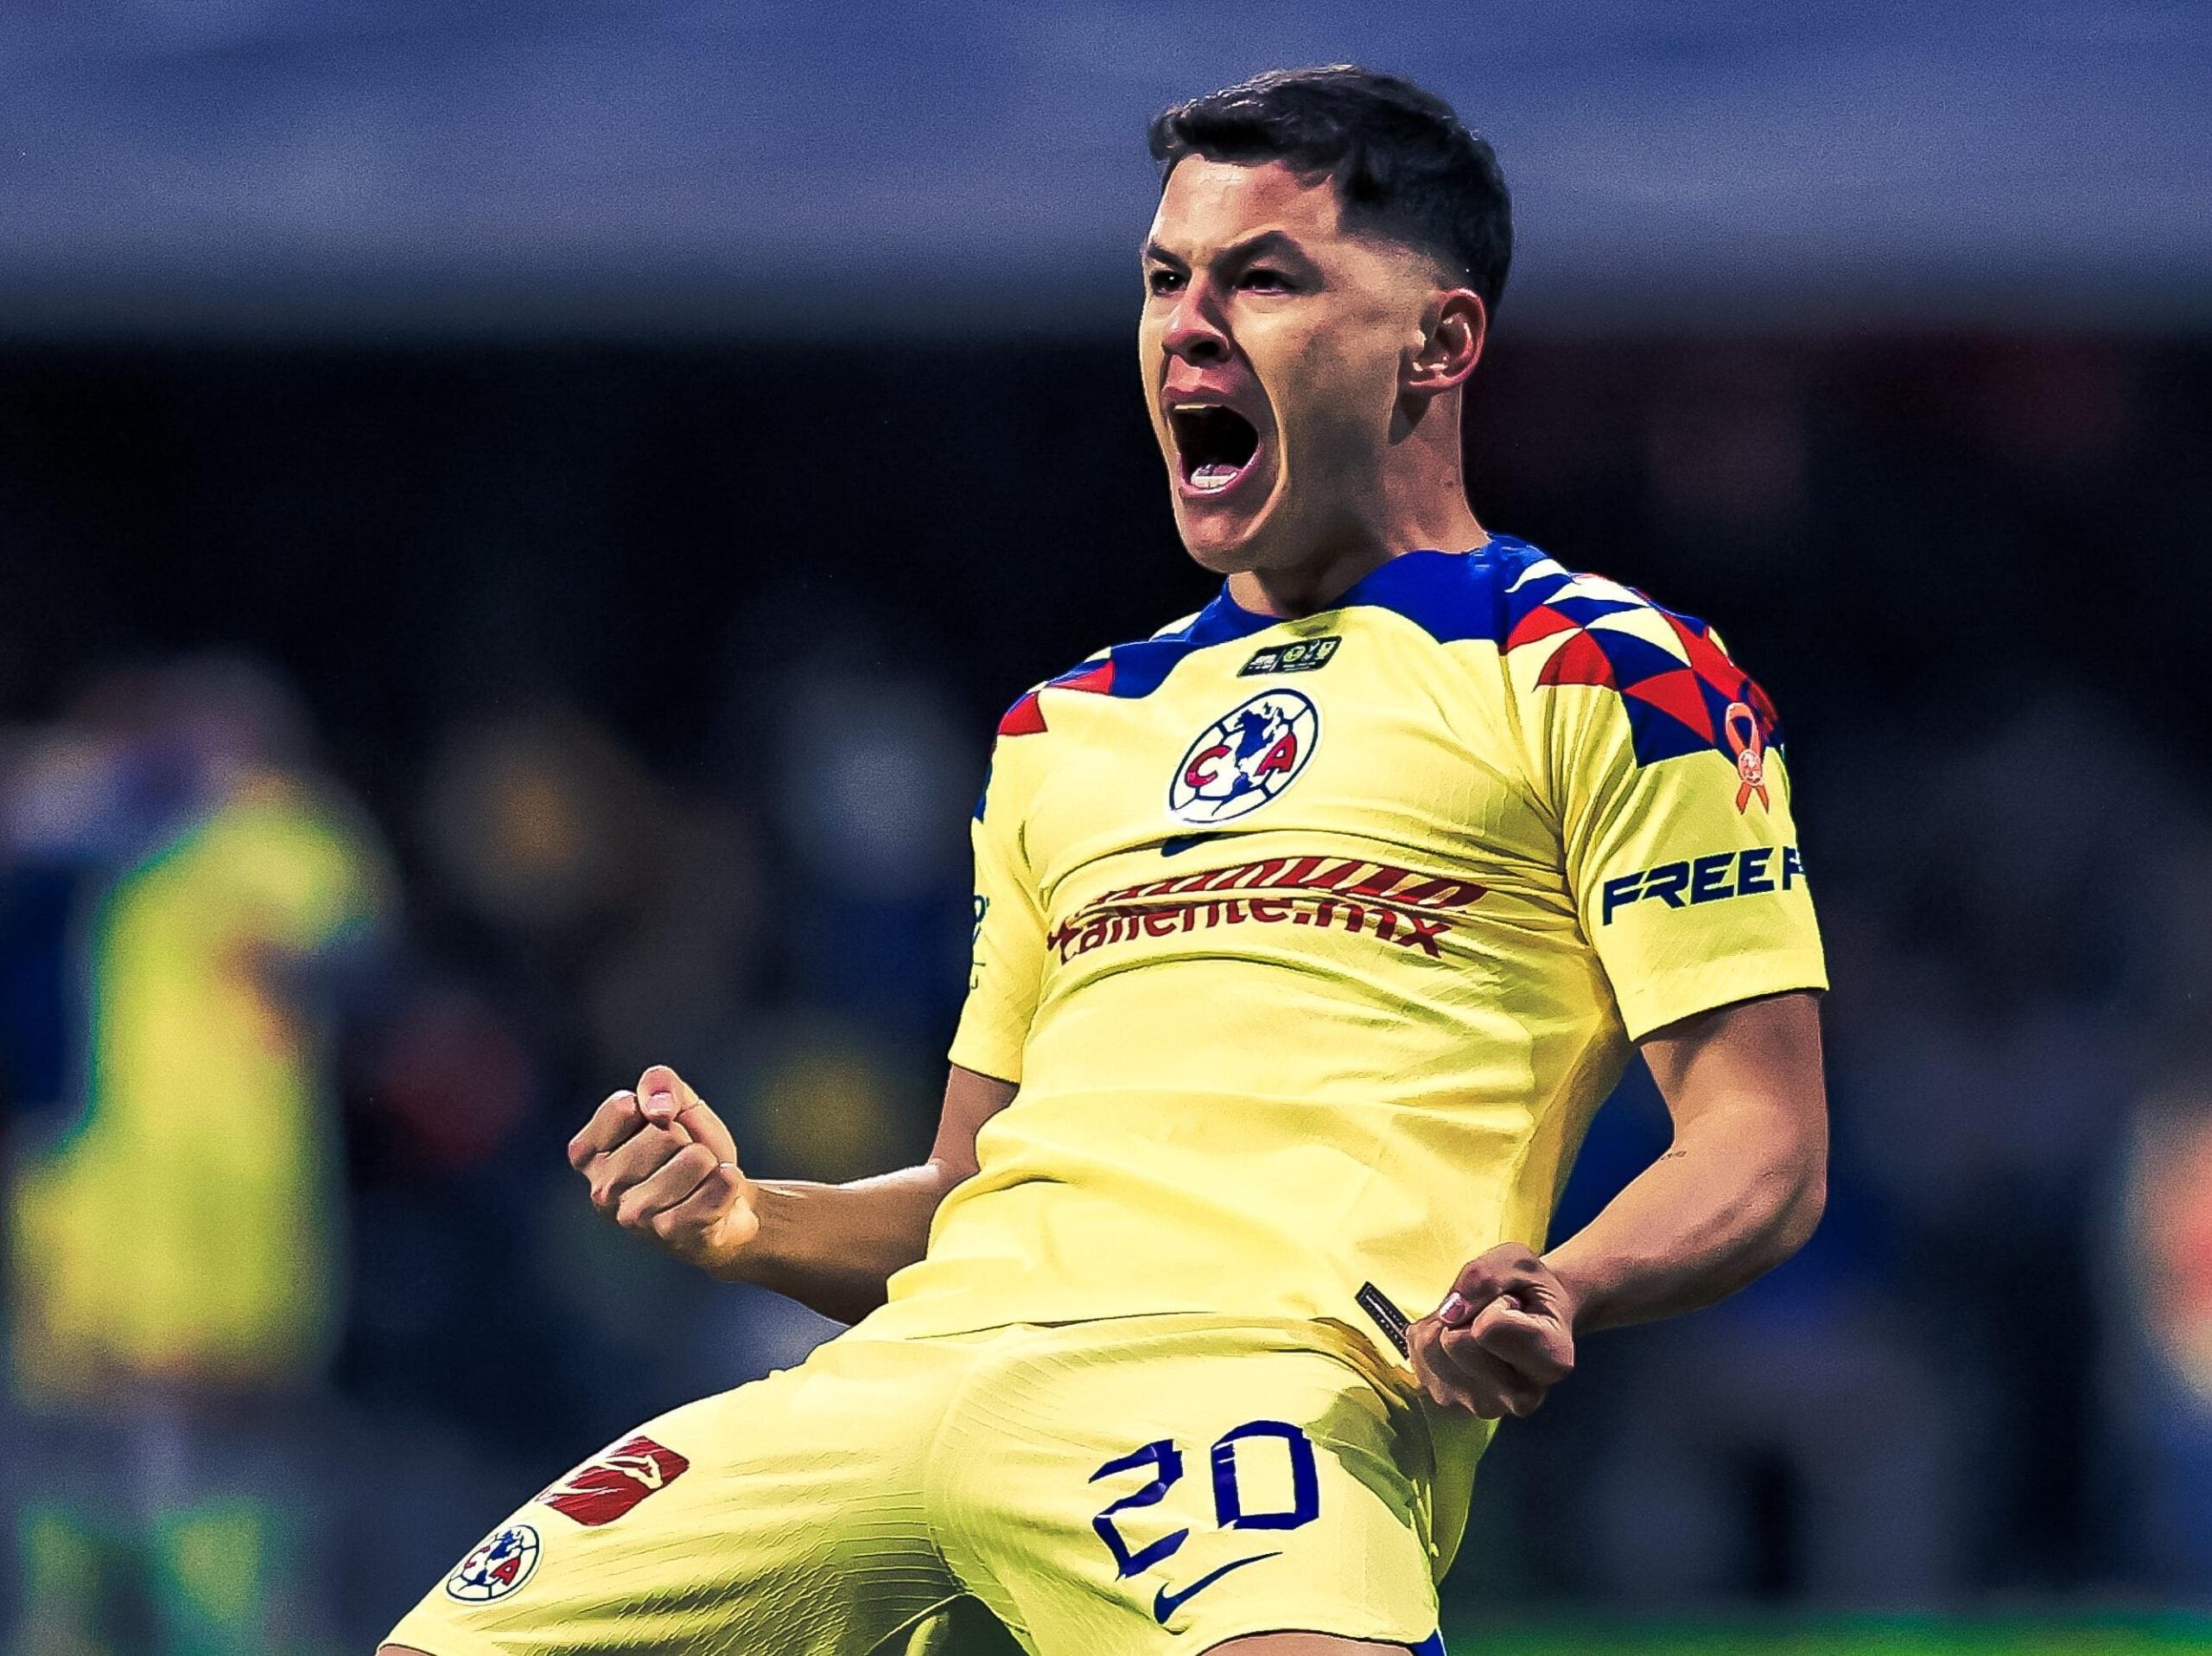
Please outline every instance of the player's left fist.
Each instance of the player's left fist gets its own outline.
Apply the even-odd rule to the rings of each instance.
[[[1463,1409],[1485,1419],[1528,1416],[1539,1407],[1550,1387],[1573,1372],[1574,1296],[1541,1258],[1520,1244],[1506,1244],[1492,1249],[1465,1265],[1437,1311],[1413,1323],[1408,1337],[1415,1374],[1431,1398],[1441,1405]]]

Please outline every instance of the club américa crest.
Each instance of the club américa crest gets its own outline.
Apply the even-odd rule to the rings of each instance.
[[[1273,689],[1254,697],[1211,724],[1188,748],[1170,782],[1167,802],[1170,817],[1184,824],[1211,826],[1244,816],[1277,797],[1302,772],[1319,742],[1320,715],[1311,699],[1294,690]]]
[[[466,1602],[486,1602],[504,1598],[524,1586],[533,1574],[541,1555],[539,1532],[531,1525],[516,1522],[496,1532],[465,1557],[444,1584],[449,1597]]]

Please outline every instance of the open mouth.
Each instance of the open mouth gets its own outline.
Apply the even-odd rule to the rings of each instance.
[[[1254,423],[1224,405],[1186,404],[1169,411],[1183,477],[1191,487],[1202,493],[1217,493],[1227,488],[1246,472],[1259,450],[1260,436]]]

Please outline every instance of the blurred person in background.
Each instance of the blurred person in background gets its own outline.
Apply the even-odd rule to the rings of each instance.
[[[306,720],[284,685],[238,659],[205,659],[109,674],[58,725],[24,742],[0,792],[0,970],[5,983],[7,1345],[15,1412],[1,1455],[17,1555],[16,1638],[22,1648],[51,1653],[257,1652],[302,1637],[312,1615],[302,1582],[315,1483],[292,1424],[319,1385],[338,1333],[344,1233],[334,1046],[343,1005],[367,968],[386,901],[387,867],[377,838],[333,785],[309,769]]]
[[[1578,1334],[1710,1304],[1791,1253],[1818,1218],[1827,1141],[1814,995],[1826,982],[1772,707],[1705,626],[1477,524],[1465,494],[1460,411],[1510,258],[1509,207],[1493,155],[1436,99],[1404,81],[1344,67],[1265,76],[1166,112],[1151,134],[1162,179],[1139,345],[1185,548],[1225,586],[1202,613],[1048,680],[1006,714],[976,820],[972,965],[936,1146],[925,1163],[849,1184],[748,1180],[725,1122],[666,1067],[608,1099],[569,1148],[601,1211],[720,1277],[770,1286],[860,1326],[798,1369],[668,1414],[558,1478],[470,1552],[394,1631],[391,1649],[870,1650],[978,1600],[1034,1651],[1236,1647],[1257,1656],[1439,1647],[1436,1580],[1458,1545],[1473,1466],[1499,1416],[1529,1414],[1573,1366]],[[1676,1125],[1669,1150],[1573,1238],[1537,1256],[1573,1147],[1638,1044]],[[839,721],[883,722],[880,694],[833,709]]]
[[[2139,987],[2156,1021],[2158,1047],[2123,1143],[2115,1213],[2107,1213],[2103,1260],[2117,1256],[2123,1293],[2104,1322],[2107,1347],[2103,1391],[2121,1460],[2114,1486],[2101,1489],[2117,1551],[2114,1572],[2182,1600],[2212,1597],[2212,1033],[2207,1030],[2203,998],[2212,981],[2212,825],[2199,816],[2158,857],[2158,901],[2142,913],[2154,925],[2134,957],[2148,968]]]

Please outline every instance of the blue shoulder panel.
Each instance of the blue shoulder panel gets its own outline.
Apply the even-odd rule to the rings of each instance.
[[[1503,644],[1516,618],[1512,611],[1516,602],[1531,607],[1541,600],[1511,589],[1525,571],[1545,557],[1535,547],[1508,536],[1494,536],[1484,546],[1468,553],[1422,551],[1406,553],[1377,567],[1345,593],[1336,607],[1369,606],[1388,609],[1415,623],[1439,642],[1482,639]],[[1569,578],[1561,570],[1556,583],[1537,580],[1548,591]]]
[[[1090,689],[1120,697],[1142,697],[1157,690],[1177,664],[1198,650],[1255,633],[1274,624],[1274,619],[1245,611],[1230,598],[1225,587],[1212,602],[1182,627],[1142,640],[1110,646],[1103,659],[1084,663],[1048,682],[1061,687]]]
[[[1440,642],[1481,639],[1503,645],[1516,622],[1572,579],[1554,565],[1525,583],[1521,577],[1546,557],[1528,542],[1495,535],[1484,547],[1467,554],[1421,550],[1394,557],[1361,579],[1330,608],[1379,607],[1408,618]],[[1212,602],[1183,627],[1147,640],[1118,645],[1047,681],[1046,686],[1129,698],[1147,697],[1158,690],[1177,665],[1197,651],[1253,634],[1275,624],[1279,619],[1248,611],[1233,601],[1225,585]],[[1631,606],[1618,600],[1569,597],[1559,606],[1579,621]],[[1009,712],[1002,734],[1019,734],[1044,728],[1032,693]]]

